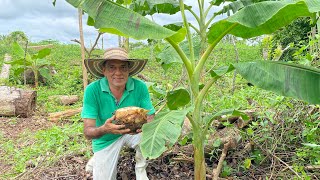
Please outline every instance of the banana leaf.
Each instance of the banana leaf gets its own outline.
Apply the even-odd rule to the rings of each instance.
[[[173,145],[178,139],[180,135],[182,125],[188,110],[172,110],[174,111],[162,112],[158,113],[153,121],[142,126],[142,137],[140,145],[141,151],[144,157],[149,157],[147,158],[153,159],[158,157],[165,151],[169,148],[173,146]]]
[[[163,39],[171,36],[176,33],[155,23],[141,15],[114,2],[106,0],[67,0],[67,2],[74,6],[74,7],[81,8],[93,19],[89,23],[93,23],[95,28],[100,29],[100,32],[106,32],[128,37],[131,37],[138,40],[145,39]]]
[[[234,65],[238,73],[250,82],[255,85],[263,89],[271,91],[277,93],[281,95],[286,96],[297,98],[303,100],[312,104],[320,104],[320,70],[315,68],[299,65],[282,62],[268,61],[257,61],[255,62],[247,62],[235,64]]]
[[[228,33],[238,37],[247,38],[255,37],[260,35],[273,33],[280,28],[291,23],[295,19],[299,17],[308,16],[315,16],[316,12],[320,11],[320,2],[317,0],[309,0],[301,1],[286,0],[284,1],[267,1],[258,3],[245,7],[239,11],[235,14],[226,19],[217,22],[211,25],[210,29],[208,33],[208,42],[213,43],[221,38],[221,34]]]

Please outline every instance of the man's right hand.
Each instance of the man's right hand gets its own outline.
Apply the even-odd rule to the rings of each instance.
[[[117,125],[112,123],[113,120],[115,120],[115,116],[112,116],[112,117],[106,120],[105,124],[99,127],[96,127],[96,123],[95,119],[84,119],[84,133],[86,138],[89,139],[95,139],[100,137],[104,135],[105,134],[126,134],[130,133],[130,129],[123,129],[126,127],[123,125]]]
[[[113,120],[115,120],[115,116],[110,117],[112,118],[107,119],[105,123],[102,127],[106,133],[115,134],[126,134],[130,133],[130,129],[124,129],[125,127],[125,125],[117,125],[112,123]]]

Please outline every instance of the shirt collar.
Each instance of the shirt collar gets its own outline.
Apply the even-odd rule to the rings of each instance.
[[[106,77],[105,77],[101,79],[100,78],[100,83],[101,89],[104,93],[105,92],[111,93],[109,86],[109,83]],[[132,78],[130,77],[128,77],[128,80],[126,84],[126,89],[127,91],[131,91],[134,90],[134,82]]]

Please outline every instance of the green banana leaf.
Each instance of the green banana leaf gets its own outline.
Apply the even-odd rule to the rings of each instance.
[[[209,115],[204,117],[204,121],[206,122],[206,128],[209,128],[214,119],[220,117],[224,115],[229,115],[240,116],[244,121],[249,120],[249,116],[245,113],[239,110],[233,109],[226,109],[222,110],[214,114]]]
[[[19,58],[20,58],[24,59],[25,53],[24,49],[16,42],[15,42],[12,44],[13,54]],[[31,57],[29,53],[27,51],[26,56],[26,60],[29,61],[31,60]]]
[[[116,0],[115,2],[119,4],[126,5],[124,6],[129,5],[132,3],[132,0]]]
[[[235,69],[233,65],[231,65],[227,66],[219,67],[218,69],[214,69],[210,71],[210,73],[211,77],[215,78],[216,77],[220,77],[226,74],[227,73],[228,73],[234,70]]]
[[[38,50],[40,51],[31,58],[34,59],[41,59],[49,55],[50,55],[51,51],[51,49],[49,48],[45,48],[40,50]]]
[[[208,33],[208,42],[213,43],[217,40],[219,40],[222,34],[229,31],[229,33],[238,37],[247,38],[255,37],[264,34],[269,34],[274,32],[280,28],[288,24],[298,17],[307,16],[315,16],[315,12],[320,11],[320,2],[317,0],[301,0],[297,1],[289,0],[283,1],[267,1],[258,3],[245,7],[239,11],[235,14],[226,19],[217,22],[211,25],[210,29]]]
[[[163,39],[171,36],[175,34],[175,32],[161,26],[157,24],[137,13],[118,4],[111,1],[105,0],[67,0],[67,2],[76,7],[81,7],[94,21],[94,27],[98,29],[103,28],[103,32],[111,33],[123,36],[131,37],[138,40],[145,39]]]
[[[167,105],[170,110],[176,110],[180,107],[182,107],[186,105],[190,102],[190,97],[189,93],[186,89],[182,88],[172,91],[168,92],[167,95]]]
[[[183,22],[175,22],[177,23],[172,23],[164,25],[162,26],[164,27],[174,31],[177,31],[183,27],[184,27],[184,26]]]
[[[160,89],[162,88],[157,87],[157,84],[155,83],[151,85],[151,87],[150,85],[148,89],[150,94],[152,94],[157,98],[165,97],[166,95],[166,94],[165,90]]]
[[[167,112],[161,112],[156,115],[154,120],[151,122],[143,125],[142,130],[142,137],[140,145],[141,151],[144,157],[152,159],[159,157],[164,151],[173,146],[180,136],[181,130],[182,125],[188,110],[174,110]]]
[[[26,65],[27,66],[31,66],[32,64],[32,62],[30,61],[28,61],[22,58],[23,59],[19,59],[7,62],[3,62],[6,64],[11,64],[13,66],[22,66]]]
[[[177,63],[182,64],[182,61],[180,57],[176,51],[171,47],[173,46],[167,45],[168,46],[164,47],[160,53],[156,55],[156,59],[159,63],[160,62],[162,68],[164,69],[165,73],[175,64]]]
[[[228,2],[233,2],[237,0],[213,0],[210,2],[209,3],[216,6],[220,6],[222,2],[223,3]]]
[[[180,9],[179,2],[176,0],[160,0],[162,1],[156,0],[134,0],[132,4],[130,5],[130,9],[144,16],[148,15],[152,15],[156,13],[173,14],[174,14],[180,11]]]
[[[52,80],[52,75],[51,77],[50,70],[47,68],[40,68],[39,71],[40,75],[46,79],[47,80]]]
[[[224,6],[220,11],[214,13],[215,16],[220,15],[226,13],[227,13],[227,16],[230,16],[231,14],[230,12],[232,11],[233,14],[240,10],[241,9],[245,7],[254,3],[255,3],[254,0],[238,0],[240,1],[236,1],[229,3],[230,4]],[[219,4],[219,6],[221,2],[220,0]]]
[[[167,45],[158,55],[157,53],[156,59],[159,61],[161,61],[161,65],[163,69],[164,69],[166,73],[168,69],[176,63],[182,64],[183,63],[180,57],[173,47],[171,45]],[[195,59],[199,59],[200,50],[201,46],[200,38],[196,36],[192,38],[194,51],[195,57]],[[187,57],[191,57],[190,56],[189,46],[187,41],[183,41],[182,43],[181,41],[181,49],[183,50]]]
[[[250,82],[255,85],[263,89],[272,91],[281,95],[286,96],[297,98],[313,104],[320,104],[320,70],[315,68],[299,65],[282,62],[268,61],[258,61],[256,62],[247,62],[235,64],[234,65],[238,73]]]

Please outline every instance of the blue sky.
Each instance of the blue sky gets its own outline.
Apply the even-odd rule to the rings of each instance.
[[[57,0],[55,8],[52,4],[52,0],[0,0],[0,35],[6,35],[14,31],[21,31],[25,32],[29,39],[33,42],[50,39],[57,40],[63,43],[70,44],[72,39],[79,39],[78,18],[78,11],[64,0]],[[153,18],[157,23],[161,25],[179,21],[181,18],[180,12],[172,16],[155,14]],[[84,24],[83,29],[84,27],[85,42],[86,46],[90,46],[94,41],[97,35],[97,30]],[[117,45],[117,36],[109,34],[105,34],[104,37],[105,46],[110,44],[112,46]],[[186,0],[185,3],[194,7],[197,7],[194,0]],[[188,13],[187,16],[191,23],[194,21]],[[86,16],[82,22],[86,23]],[[212,8],[212,13],[216,10]]]

